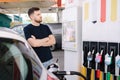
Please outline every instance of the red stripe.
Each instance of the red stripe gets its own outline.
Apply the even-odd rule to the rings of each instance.
[[[97,78],[100,78],[100,70],[97,70]]]
[[[105,22],[106,20],[106,0],[101,0],[101,22]]]
[[[58,0],[57,3],[58,7],[61,7],[61,0]]]

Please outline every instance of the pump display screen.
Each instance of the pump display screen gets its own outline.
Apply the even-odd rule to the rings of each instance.
[[[73,21],[68,21],[70,22],[63,23],[63,41],[71,42],[75,42],[76,41],[75,36],[76,36],[75,33],[75,22]]]

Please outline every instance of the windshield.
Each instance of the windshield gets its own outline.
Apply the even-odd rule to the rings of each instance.
[[[39,79],[42,72],[42,69],[35,59],[34,60],[31,56],[34,56],[30,54],[32,54],[32,52],[24,45],[25,44],[21,42],[16,40],[8,39],[4,38],[0,38],[0,80],[37,80]]]

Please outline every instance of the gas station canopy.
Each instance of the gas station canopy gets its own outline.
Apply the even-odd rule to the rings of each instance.
[[[50,9],[49,8],[54,5],[58,3],[56,2],[60,0],[0,0],[0,12],[5,13],[26,13],[28,9],[28,8],[33,7],[39,7],[40,8],[42,12],[50,12]]]

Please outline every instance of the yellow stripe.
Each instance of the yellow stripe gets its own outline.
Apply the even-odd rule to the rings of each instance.
[[[82,76],[83,74],[86,78],[87,71],[86,67],[82,66],[81,69]],[[85,80],[82,78],[80,78],[80,80]]]
[[[84,20],[87,21],[89,17],[89,3],[87,1],[84,5]]]
[[[113,75],[111,73],[110,78],[110,80],[113,80]]]
[[[116,21],[117,19],[117,0],[111,0],[111,21]]]
[[[95,70],[93,68],[91,71],[91,79],[89,80],[94,80],[95,78],[94,79],[95,75]]]
[[[103,73],[104,72],[100,71],[100,79],[98,80],[103,80]]]

